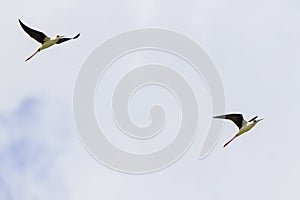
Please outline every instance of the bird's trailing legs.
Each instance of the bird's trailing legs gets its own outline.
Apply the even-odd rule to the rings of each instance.
[[[223,148],[224,146],[224,148],[236,138],[240,135],[238,134],[237,134],[225,144],[224,144]]]
[[[37,54],[40,50],[40,47],[38,50],[25,60],[25,63],[27,61]]]

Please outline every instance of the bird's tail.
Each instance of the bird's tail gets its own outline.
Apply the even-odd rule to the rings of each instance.
[[[29,57],[24,61],[26,62],[27,61],[37,54],[40,50],[40,48]]]
[[[236,138],[240,135],[237,134],[225,144],[224,144],[223,148],[224,146],[224,148]]]

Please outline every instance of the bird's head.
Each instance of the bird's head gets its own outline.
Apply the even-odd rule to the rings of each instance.
[[[257,119],[253,120],[254,125],[255,124],[259,123],[258,122],[263,120],[263,118],[261,119],[255,120]]]
[[[263,118],[261,119],[257,119],[258,116],[256,116],[254,117],[247,122],[253,122],[251,123],[256,124],[260,121],[264,119]]]
[[[64,36],[57,35],[57,36],[55,37],[60,39],[64,37]]]

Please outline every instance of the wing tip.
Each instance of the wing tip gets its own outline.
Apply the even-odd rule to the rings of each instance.
[[[219,115],[217,116],[213,116],[213,118],[225,119],[226,115]]]
[[[79,33],[72,39],[77,39],[80,35],[80,33]]]

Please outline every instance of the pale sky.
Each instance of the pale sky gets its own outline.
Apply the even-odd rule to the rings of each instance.
[[[163,1],[153,0],[144,2],[135,0],[91,1],[55,1],[43,2],[41,1],[8,1],[3,3],[0,15],[1,31],[0,35],[3,40],[1,44],[0,103],[0,199],[7,200],[21,199],[26,200],[42,199],[46,200],[119,199],[129,200],[136,199],[150,200],[155,199],[227,200],[252,199],[299,199],[298,183],[300,178],[298,153],[300,149],[300,134],[294,128],[298,121],[300,100],[298,78],[300,71],[300,30],[299,26],[300,12],[300,3],[294,0],[284,1],[252,1],[244,2],[235,0],[227,1],[216,0],[208,1]],[[202,46],[216,66],[222,79],[226,97],[226,112],[242,112],[247,120],[256,115],[265,119],[249,132],[242,136],[224,149],[222,145],[235,134],[238,129],[230,122],[225,123],[220,139],[210,155],[203,160],[197,159],[203,140],[203,131],[207,130],[213,113],[209,110],[211,106],[203,80],[190,80],[191,84],[196,88],[202,120],[195,141],[183,157],[169,167],[154,173],[138,175],[127,174],[115,171],[96,161],[83,147],[76,131],[73,117],[72,100],[75,81],[82,65],[92,51],[103,42],[112,37],[123,32],[146,27],[153,27],[174,30],[189,37]],[[26,35],[18,23],[18,17],[29,26],[43,31],[51,36],[58,34],[72,36],[80,32],[81,36],[76,40],[52,47],[40,53],[27,63],[23,61],[38,48],[39,44]],[[120,146],[134,150],[140,149],[131,143],[114,136],[118,132],[114,132],[109,138]],[[133,104],[132,110],[135,122],[142,125],[147,123],[147,119]],[[176,106],[176,102],[162,91],[157,91],[164,101]],[[129,58],[123,62],[125,67],[138,62]],[[136,100],[147,102],[149,97],[137,94]],[[179,120],[172,116],[169,124],[175,124]],[[169,109],[171,115],[179,108]],[[148,143],[146,148],[157,148]],[[102,115],[110,115],[106,109]],[[169,125],[169,132],[175,127]],[[119,64],[114,69],[123,66]]]

